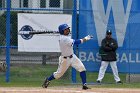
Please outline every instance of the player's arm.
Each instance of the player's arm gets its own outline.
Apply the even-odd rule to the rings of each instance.
[[[113,48],[109,47],[109,43],[104,39],[104,41],[103,39],[101,45],[103,49],[103,50],[107,52],[112,51],[112,49]]]
[[[113,39],[113,42],[109,45],[112,49],[113,50],[115,51],[118,47],[117,41]]]
[[[77,45],[82,43],[82,40],[80,39],[76,39],[78,40],[74,40],[74,45]]]
[[[89,35],[87,36],[82,39],[80,39],[74,40],[74,45],[77,45],[87,41],[93,38],[94,37]]]

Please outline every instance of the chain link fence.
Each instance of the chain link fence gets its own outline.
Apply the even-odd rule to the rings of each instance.
[[[10,82],[17,82],[17,81],[21,82],[25,82],[28,84],[30,82],[27,82],[28,80],[31,81],[38,82],[40,86],[41,84],[44,80],[45,77],[51,75],[51,73],[52,73],[57,70],[58,60],[60,53],[58,52],[19,52],[18,49],[18,13],[22,13],[41,14],[67,14],[72,15],[73,7],[73,0],[11,0],[10,7],[10,77]],[[0,38],[1,36],[0,43],[0,61],[1,61],[5,62],[7,57],[6,56],[6,29],[7,25],[6,21],[7,15],[7,1],[9,0],[0,0]],[[71,83],[70,76],[70,70],[68,70],[64,76],[62,78],[59,83],[64,81],[63,80],[69,80]],[[0,72],[0,74],[2,77],[0,81],[4,81],[6,73],[4,73]],[[22,78],[20,79],[16,79],[17,77]]]
[[[18,35],[17,22],[17,14],[20,13],[24,13],[43,14],[68,14],[72,15],[72,5],[73,1],[65,0],[11,0],[11,9],[10,11],[11,15],[10,22],[11,20],[10,27],[10,46],[13,47],[11,46],[15,47],[10,49],[11,57],[11,63],[28,63],[32,62],[37,63],[41,63],[45,61],[50,63],[51,62],[58,62],[58,55],[59,57],[60,53],[32,53],[18,52],[17,50],[18,46],[17,33]],[[6,0],[1,0],[0,3],[0,7],[2,11],[0,11],[0,30],[1,41],[0,39],[1,53],[0,60],[3,61],[5,60],[5,49],[1,49],[6,45],[6,9],[5,11],[6,5]]]

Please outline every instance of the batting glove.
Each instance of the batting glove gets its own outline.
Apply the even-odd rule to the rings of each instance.
[[[89,35],[85,37],[82,39],[82,43],[83,42],[87,41],[93,38],[93,36],[91,35]]]
[[[90,35],[87,36],[83,38],[87,40],[85,41],[92,39],[94,37]]]

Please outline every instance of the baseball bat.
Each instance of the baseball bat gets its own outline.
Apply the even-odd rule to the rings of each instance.
[[[58,34],[60,32],[54,31],[21,31],[17,34],[21,35],[24,34],[28,34],[32,35],[37,34]]]
[[[28,33],[31,34],[56,34],[60,32],[52,31],[41,31],[43,32],[39,31],[32,31]]]

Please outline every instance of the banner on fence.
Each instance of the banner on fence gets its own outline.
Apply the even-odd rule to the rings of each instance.
[[[59,41],[58,43],[59,38],[58,27],[61,24],[65,23],[71,26],[72,15],[62,14],[35,14],[23,13],[19,13],[18,16],[18,51],[23,52],[60,52],[59,45]],[[29,34],[29,32],[34,32],[32,31],[38,32],[42,31],[40,32],[47,31],[52,33],[40,34]]]
[[[112,30],[112,34],[115,39],[117,40],[119,48],[118,47],[117,54],[117,60],[120,73],[121,72],[127,72],[140,73],[140,70],[138,70],[140,66],[140,33],[139,29],[140,25],[140,19],[139,21],[140,15],[140,6],[138,5],[140,2],[139,0],[80,0],[79,23],[79,35],[78,33],[79,38],[83,37],[86,35],[90,34],[94,36],[93,40],[79,46],[79,58],[85,63],[87,70],[98,71],[99,71],[100,62],[98,52],[100,44],[101,46],[101,41],[105,36],[106,30],[108,29]]]

